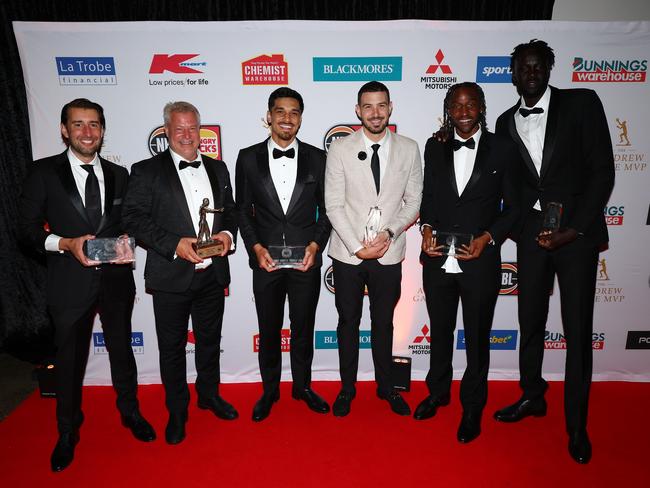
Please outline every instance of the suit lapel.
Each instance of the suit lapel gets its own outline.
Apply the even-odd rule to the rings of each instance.
[[[269,199],[274,205],[277,215],[281,220],[284,216],[284,212],[278,195],[270,173],[268,147],[268,139],[261,144],[256,154],[258,174],[259,174],[263,187],[266,189]]]
[[[483,166],[489,155],[490,141],[490,137],[487,131],[484,128],[479,142],[477,152],[474,163],[472,173],[463,191],[462,195],[467,195],[478,182],[480,178]]]
[[[104,178],[104,209],[100,223],[96,233],[98,234],[102,231],[106,224],[110,215],[113,205],[115,190],[115,175],[107,163],[100,158],[100,162]]]
[[[163,167],[162,170],[168,182],[171,193],[175,199],[185,221],[187,222],[191,229],[194,229],[194,225],[185,195],[182,186],[180,179],[175,167],[173,158],[167,149],[161,162]]]
[[[549,104],[546,126],[540,175],[540,181],[543,179],[548,170],[548,169],[555,145],[556,137],[559,121],[559,112],[558,93],[557,89],[551,87],[551,96]]]
[[[511,108],[507,115],[508,127],[511,137],[516,143],[525,164],[535,179],[539,180],[539,176],[531,157],[523,141],[517,131],[514,117],[517,110],[519,108],[520,102],[518,102],[515,106]]]
[[[58,167],[56,172],[65,191],[70,199],[71,203],[85,222],[90,226],[91,225],[85,210],[83,202],[77,188],[67,155],[67,151],[64,151],[60,156],[58,162]]]
[[[309,157],[310,156],[304,145],[298,141],[298,151],[297,170],[296,179],[289,205],[286,214],[288,216],[296,205],[303,191],[309,175],[310,162]]]
[[[444,159],[444,163],[449,181],[450,185],[454,192],[457,197],[459,197],[459,193],[456,180],[454,162],[453,146],[452,145],[453,138],[451,138],[443,145]]]

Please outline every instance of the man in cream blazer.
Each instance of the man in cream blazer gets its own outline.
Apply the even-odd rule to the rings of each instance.
[[[405,257],[406,239],[404,232],[417,219],[422,193],[422,168],[419,150],[415,141],[392,132],[387,128],[392,109],[388,87],[374,80],[360,87],[356,112],[364,127],[355,133],[331,144],[327,159],[325,183],[325,199],[328,216],[333,227],[328,254],[332,258],[336,293],[335,301],[339,317],[337,331],[342,388],[333,406],[333,415],[344,416],[349,413],[351,402],[354,397],[358,366],[359,330],[364,294],[366,287],[370,302],[372,353],[379,398],[387,400],[394,412],[400,415],[410,415],[410,408],[399,394],[394,390],[391,375],[393,328],[393,313],[400,296],[401,286],[401,262]],[[366,229],[371,211],[375,216],[375,233],[366,234]]]

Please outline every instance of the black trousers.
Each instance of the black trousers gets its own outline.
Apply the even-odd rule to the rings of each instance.
[[[464,411],[481,412],[487,402],[488,376],[490,355],[489,340],[497,297],[500,285],[500,262],[496,259],[492,259],[478,272],[465,272],[457,274],[446,273],[441,267],[445,258],[424,262],[423,271],[423,284],[430,321],[430,368],[426,378],[426,383],[431,396],[437,397],[450,392],[453,373],[452,361],[454,346],[454,332],[456,325],[459,298],[461,300],[467,364],[461,381],[460,396]]]
[[[269,272],[259,269],[253,269],[253,287],[259,327],[259,347],[258,360],[265,393],[271,393],[277,390],[281,377],[282,364],[281,335],[284,319],[285,300],[288,296],[291,337],[290,350],[290,361],[294,389],[298,390],[310,387],[311,381],[311,371],[314,348],[313,343],[315,316],[320,290],[320,267],[313,267],[307,272],[285,269]]]
[[[527,220],[517,248],[518,272],[518,311],[521,334],[519,361],[520,371],[520,384],[525,398],[533,399],[542,397],[548,386],[542,376],[542,366],[544,350],[544,338],[549,306],[549,292],[552,288],[554,275],[557,275],[560,295],[562,321],[567,348],[565,370],[564,401],[566,428],[569,433],[586,428],[593,359],[592,354],[593,314],[598,256],[597,246],[582,237],[554,251],[547,251],[536,244],[535,237],[541,227],[542,214],[533,210]]]
[[[220,379],[220,350],[221,334],[224,305],[224,286],[217,282],[214,265],[195,273],[189,289],[182,293],[171,293],[156,290],[152,291],[156,330],[158,341],[161,378],[166,393],[166,407],[170,413],[186,414],[189,403],[189,391],[186,372],[186,348],[188,336],[188,326],[190,315],[195,339],[195,362],[197,374],[195,387],[199,397],[208,399],[217,395]]]
[[[390,265],[382,265],[376,260],[364,260],[358,265],[351,265],[333,259],[333,269],[335,289],[335,302],[339,317],[337,329],[338,347],[342,390],[355,394],[355,384],[357,380],[359,349],[359,329],[362,313],[364,289],[367,285],[370,307],[372,355],[378,391],[384,395],[391,393],[394,386],[391,375],[393,332],[393,319],[394,309],[400,297],[402,270],[401,263]]]
[[[79,428],[83,421],[82,404],[82,385],[88,359],[90,343],[95,315],[99,313],[109,358],[112,383],[117,394],[116,404],[122,415],[129,415],[138,409],[137,392],[137,369],[131,345],[131,318],[135,294],[135,288],[129,270],[127,275],[107,269],[107,265],[88,271],[94,274],[89,295],[96,298],[90,303],[81,307],[68,306],[62,303],[50,304],[49,309],[55,328],[55,340],[57,348],[55,369],[57,406],[56,410],[58,430],[63,433]]]

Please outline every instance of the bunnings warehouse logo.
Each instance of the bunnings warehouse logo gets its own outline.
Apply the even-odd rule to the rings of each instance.
[[[612,82],[646,82],[647,60],[643,59],[623,60],[618,59],[608,60],[590,60],[580,57],[575,57],[573,63],[572,82],[599,82],[603,83]]]

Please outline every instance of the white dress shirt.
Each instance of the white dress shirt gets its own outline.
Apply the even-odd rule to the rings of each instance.
[[[284,212],[286,216],[296,182],[297,173],[298,151],[298,143],[297,138],[285,148],[281,147],[270,137],[267,144],[268,150],[268,155],[270,174]],[[277,149],[281,151],[286,151],[293,148],[295,152],[294,158],[290,158],[283,156],[277,159],[273,159],[273,149]]]
[[[370,140],[362,129],[363,138],[366,149],[368,161],[370,161],[374,152],[372,147],[375,143],[380,145],[378,151],[380,166],[380,186],[387,169],[388,160],[390,148],[390,129],[386,128],[385,133],[382,139],[376,142]]]
[[[537,114],[530,114],[524,118],[517,109],[514,118],[517,131],[527,149],[539,176],[541,172],[541,169],[548,112],[551,94],[551,88],[547,87],[546,91],[537,103],[532,107],[527,107],[523,97],[521,98],[520,107],[530,109],[535,108],[539,108],[543,109],[543,113]],[[534,204],[533,208],[541,211],[540,203],[538,199]]]
[[[68,159],[74,179],[77,190],[81,198],[82,202],[85,207],[85,190],[86,180],[89,173],[81,167],[87,164],[94,166],[94,172],[98,180],[99,184],[102,215],[105,207],[105,198],[104,177],[102,167],[97,153],[90,163],[85,163],[79,159],[69,147],[67,153]],[[44,245],[46,251],[57,252],[63,253],[59,248],[59,242],[61,237],[55,234],[51,233],[46,238]]]

